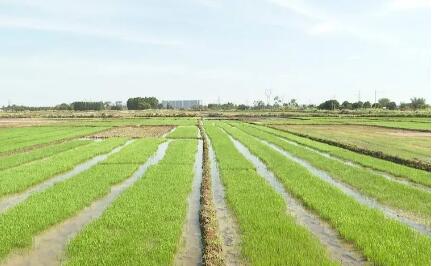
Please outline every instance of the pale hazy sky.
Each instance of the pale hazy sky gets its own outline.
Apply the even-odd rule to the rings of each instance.
[[[360,90],[362,100],[374,101],[374,90],[378,90],[378,97],[388,97],[398,102],[407,101],[413,96],[424,97],[430,101],[431,47],[430,5],[428,0],[364,0],[360,1],[300,0],[116,0],[0,0],[0,104],[50,105],[78,100],[124,101],[130,96],[155,96],[161,99],[201,99],[206,102],[227,101],[250,104],[257,99],[265,99],[265,89],[272,89],[272,95],[286,99],[294,98],[303,103],[316,103],[329,98],[356,101]]]

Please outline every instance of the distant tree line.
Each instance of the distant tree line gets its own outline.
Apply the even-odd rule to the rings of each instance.
[[[351,103],[349,101],[345,101],[340,104],[337,100],[333,99],[326,101],[317,106],[318,109],[325,110],[338,110],[336,109],[345,110],[367,109],[370,108],[378,108],[390,110],[398,110],[396,109],[405,110],[413,110],[424,109],[429,107],[424,98],[419,98],[413,97],[415,98],[411,98],[411,103],[401,103],[398,105],[393,101],[387,98],[383,98],[379,99],[377,103],[372,104],[368,101],[364,102],[360,101]]]
[[[368,109],[372,108],[392,110],[416,110],[428,108],[430,107],[424,98],[411,98],[409,103],[400,103],[399,105],[387,98],[380,98],[377,103],[364,102],[360,101],[354,102],[344,101],[341,103],[334,99],[327,100],[317,106],[312,104],[307,105],[303,104],[298,104],[296,99],[292,99],[284,103],[280,97],[274,97],[272,102],[265,103],[261,100],[254,101],[252,105],[244,104],[236,104],[229,102],[221,104],[211,103],[205,106],[200,106],[194,107],[194,110],[279,110],[281,111],[315,109],[324,110],[347,110]],[[111,102],[93,101],[77,101],[70,104],[64,103],[51,107],[35,107],[19,105],[14,105],[4,106],[0,109],[4,111],[30,111],[53,110],[95,111],[104,110],[135,110],[158,109],[163,109],[162,105],[156,97],[136,97],[128,99],[125,106],[122,101]]]

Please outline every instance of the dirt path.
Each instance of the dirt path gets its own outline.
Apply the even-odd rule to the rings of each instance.
[[[125,143],[125,144],[115,148],[109,153],[97,156],[85,162],[78,165],[72,170],[67,172],[60,175],[55,176],[43,182],[31,187],[24,192],[4,197],[0,199],[0,214],[24,201],[29,198],[32,194],[41,192],[56,184],[57,183],[62,182],[87,170],[91,168],[101,162],[105,160],[111,155],[118,152],[128,145],[134,141],[130,140]]]
[[[298,223],[299,224],[305,227],[314,235],[318,238],[328,251],[331,258],[342,263],[344,265],[363,265],[367,262],[363,256],[352,244],[345,242],[333,228],[310,211],[303,207],[302,203],[287,193],[283,185],[279,181],[260,159],[254,155],[241,143],[230,136],[231,140],[244,157],[250,161],[255,166],[258,173],[272,186],[275,191],[281,195],[286,203],[288,213],[295,218]]]
[[[112,187],[110,193],[104,197],[96,201],[90,206],[81,211],[78,215],[66,220],[60,224],[54,226],[48,230],[35,237],[33,243],[33,247],[29,250],[12,253],[5,261],[3,265],[8,265],[12,266],[23,265],[41,266],[60,265],[64,259],[66,246],[71,239],[81,231],[83,227],[102,215],[103,213],[118,196],[142,177],[149,167],[158,163],[164,156],[168,146],[169,142],[165,142],[159,145],[157,152],[153,156],[149,158],[145,164],[141,165],[137,171],[130,177],[119,184]]]
[[[183,231],[181,244],[181,248],[176,255],[174,262],[175,265],[202,265],[202,255],[203,251],[202,240],[199,217],[200,207],[200,188],[202,180],[203,143],[204,141],[199,140],[197,149],[195,165],[194,164],[195,172],[191,192],[188,199],[188,208],[186,220]]]

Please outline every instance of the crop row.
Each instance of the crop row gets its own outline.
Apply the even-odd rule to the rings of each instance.
[[[107,164],[102,163],[72,178],[57,184],[40,193],[34,194],[26,201],[9,210],[0,216],[0,260],[5,258],[6,255],[15,249],[29,247],[32,243],[32,237],[54,225],[72,216],[96,200],[109,192],[111,186],[129,177],[138,168],[139,164],[145,162],[155,151],[161,139],[147,139],[134,142],[118,153],[130,158],[132,154],[140,154],[141,161],[128,163],[114,160]]]
[[[430,220],[431,208],[430,199],[431,195],[429,192],[420,190],[406,185],[389,180],[379,175],[361,168],[354,167],[337,160],[325,157],[315,152],[309,150],[301,146],[297,146],[283,140],[273,135],[254,128],[248,128],[244,131],[252,135],[276,145],[296,156],[305,160],[315,167],[325,171],[333,177],[346,183],[357,189],[364,194],[374,198],[381,202],[393,207],[398,210],[402,210],[412,216],[417,216],[422,218],[427,224]],[[226,125],[226,130],[231,130]]]
[[[255,128],[264,132],[268,132],[272,134],[300,144],[332,155],[342,159],[352,161],[360,165],[381,171],[386,172],[398,177],[405,178],[413,182],[429,186],[431,185],[431,180],[429,172],[399,164],[385,160],[361,154],[335,146],[305,138],[283,131],[262,126],[255,126],[243,123],[241,124],[236,124],[241,128]]]
[[[29,151],[2,157],[0,161],[0,171],[9,168],[17,166],[33,161],[51,156],[59,153],[65,151],[81,146],[91,143],[91,140],[73,140],[62,143],[56,144],[35,149]]]
[[[233,211],[239,225],[241,234],[241,249],[247,263],[254,265],[298,265],[302,264],[319,265],[329,265],[334,263],[328,257],[324,248],[305,228],[297,224],[293,217],[287,215],[285,202],[279,194],[273,190],[265,180],[258,175],[253,165],[238,152],[226,134],[208,121],[205,125],[206,131],[210,138],[218,160],[220,173],[225,188],[228,205]]]
[[[284,185],[288,192],[300,199],[304,204],[319,214],[322,218],[326,220],[339,232],[342,237],[356,245],[372,263],[382,265],[425,265],[430,264],[430,239],[414,231],[405,225],[387,218],[380,212],[360,204],[338,189],[313,175],[305,168],[287,158],[259,140],[238,129],[226,127],[232,136],[249,148],[251,152],[260,158]]]
[[[194,139],[198,138],[198,130],[197,126],[177,126],[174,131],[167,135],[168,138],[181,139]]]
[[[117,146],[125,143],[126,139],[120,139],[114,138],[99,142],[94,142],[90,144],[65,151],[43,159],[34,161],[12,168],[6,169],[0,172],[0,197],[7,194],[20,192],[31,186],[41,182],[55,175],[71,170],[78,164],[100,154],[107,153]]]
[[[142,178],[120,196],[106,211],[100,218],[88,226],[69,244],[68,251],[67,265],[94,265],[98,264],[115,265],[168,265],[172,263],[175,254],[178,249],[186,214],[186,199],[191,190],[191,185],[194,174],[193,167],[195,155],[197,148],[197,140],[176,140],[171,142],[164,158],[156,165],[150,168]]]
[[[82,136],[90,134],[99,131],[103,130],[105,128],[93,127],[71,127],[60,130],[57,130],[53,132],[48,132],[43,134],[29,135],[22,138],[18,141],[16,140],[12,141],[6,140],[2,141],[2,145],[0,147],[0,153],[9,152],[20,149],[30,146],[44,144],[51,142],[69,138]]]

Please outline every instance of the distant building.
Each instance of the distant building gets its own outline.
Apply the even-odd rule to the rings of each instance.
[[[202,101],[200,100],[175,100],[171,101],[162,101],[161,103],[163,107],[164,108],[183,109],[190,109],[196,107],[198,107],[202,105]]]

